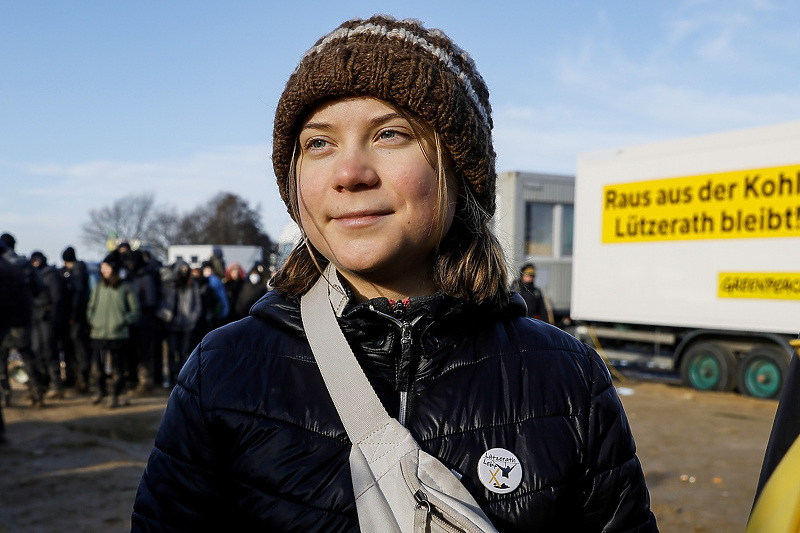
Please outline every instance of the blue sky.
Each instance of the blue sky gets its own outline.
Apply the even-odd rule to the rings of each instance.
[[[0,7],[0,231],[15,234],[19,253],[43,250],[52,263],[61,264],[61,250],[72,243],[84,259],[99,259],[99,249],[81,241],[80,228],[90,211],[131,193],[154,193],[157,203],[183,213],[209,200],[218,191],[231,191],[260,207],[266,232],[276,240],[288,217],[276,191],[270,160],[272,120],[281,89],[300,57],[313,42],[347,18],[380,12],[423,20],[427,26],[441,28],[472,55],[492,94],[498,172],[513,170],[573,174],[580,152],[734,129],[800,120],[800,3],[793,0],[558,1],[434,1],[372,2],[140,1],[136,2],[4,0]]]

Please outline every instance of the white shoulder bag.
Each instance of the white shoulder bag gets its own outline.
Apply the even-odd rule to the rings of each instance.
[[[350,464],[360,528],[363,533],[429,533],[446,532],[489,533],[497,531],[470,494],[450,470],[437,459],[421,450],[407,429],[387,413],[359,365],[336,320],[336,312],[340,313],[347,301],[334,268],[329,265],[324,274],[301,300],[301,315],[304,328],[323,378],[351,442]]]

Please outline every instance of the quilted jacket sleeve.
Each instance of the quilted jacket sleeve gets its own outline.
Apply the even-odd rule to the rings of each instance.
[[[635,454],[635,445],[628,421],[607,368],[597,353],[591,350],[591,401],[586,442],[587,467],[583,489],[584,531],[621,532],[657,532],[656,522],[649,505],[649,496],[641,466]]]
[[[214,531],[217,517],[208,514],[218,508],[221,497],[216,488],[213,470],[213,448],[200,402],[200,386],[201,348],[197,347],[178,376],[178,382],[169,399],[156,439],[137,492],[132,515],[132,531],[139,532]]]

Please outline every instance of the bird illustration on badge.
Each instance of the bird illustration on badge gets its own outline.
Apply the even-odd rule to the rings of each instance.
[[[492,448],[484,453],[479,460],[478,465],[478,475],[481,482],[489,491],[501,494],[509,493],[518,488],[521,483],[522,477],[522,466],[514,453],[502,448]]]

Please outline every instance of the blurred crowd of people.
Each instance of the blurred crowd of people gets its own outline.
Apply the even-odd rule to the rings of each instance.
[[[268,291],[270,271],[258,261],[247,271],[238,263],[226,264],[221,250],[217,246],[207,261],[195,267],[180,259],[166,266],[144,249],[135,250],[124,241],[101,261],[98,272],[79,259],[74,248],[69,245],[62,253],[63,266],[58,266],[41,252],[35,251],[28,258],[16,252],[14,236],[4,232],[0,237],[0,262],[3,278],[0,299],[4,299],[0,327],[0,395],[3,406],[10,406],[12,399],[10,381],[18,371],[27,388],[31,405],[41,408],[45,402],[62,400],[67,392],[91,395],[91,402],[114,408],[125,404],[130,396],[149,396],[158,388],[171,389],[190,352],[210,330],[247,316],[251,306]]]

